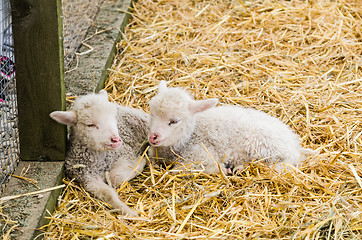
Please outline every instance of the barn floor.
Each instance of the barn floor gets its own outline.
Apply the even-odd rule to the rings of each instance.
[[[133,18],[125,32],[125,38],[118,43],[119,54],[112,68],[106,87],[113,101],[148,111],[147,103],[156,92],[159,80],[166,80],[170,86],[186,87],[198,100],[217,96],[221,103],[252,107],[279,118],[300,135],[303,145],[320,152],[305,161],[301,167],[282,174],[259,162],[253,162],[243,171],[238,174],[224,178],[219,174],[187,173],[173,175],[166,169],[151,165],[140,176],[121,186],[118,190],[120,197],[140,213],[141,217],[132,219],[122,217],[112,212],[107,204],[93,197],[68,180],[64,180],[66,186],[56,212],[52,215],[50,224],[44,230],[48,239],[362,239],[362,100],[362,13],[358,0],[271,1],[177,0],[165,1],[139,0],[134,3]]]
[[[51,212],[54,210],[57,198],[59,196],[61,188],[61,180],[64,176],[63,169],[64,162],[27,162],[21,161],[13,174],[13,176],[8,183],[2,196],[2,199],[11,196],[26,195],[22,197],[16,197],[13,199],[7,201],[1,202],[1,232],[5,239],[9,239],[26,240],[30,239],[35,235],[41,234],[43,232],[33,232],[36,228],[40,227],[46,223],[44,216],[47,215],[45,209]],[[57,190],[53,191],[40,191],[43,190],[52,188],[57,185]],[[34,194],[26,196],[29,192]],[[8,238],[4,236],[8,234]]]

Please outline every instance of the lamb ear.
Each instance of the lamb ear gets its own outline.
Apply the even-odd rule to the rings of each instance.
[[[51,113],[50,114],[49,116],[56,121],[62,124],[66,125],[73,126],[76,124],[77,120],[77,116],[75,112],[71,111],[55,111]]]
[[[166,83],[163,79],[162,82],[161,80],[158,86],[158,93],[162,93],[163,92],[167,89]]]
[[[100,95],[106,97],[107,101],[108,99],[108,94],[106,90],[102,89],[97,93]]]
[[[192,101],[189,105],[189,110],[193,113],[201,112],[213,107],[218,103],[218,99],[213,98],[213,99],[200,100],[196,101]]]

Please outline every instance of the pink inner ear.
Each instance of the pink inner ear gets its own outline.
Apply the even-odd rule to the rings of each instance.
[[[68,125],[72,126],[76,124],[77,120],[77,116],[75,112],[71,111],[55,111],[50,114],[50,117],[56,121],[62,124]]]
[[[213,107],[217,104],[218,100],[219,99],[205,99],[207,100],[192,101],[189,106],[189,110],[194,113],[201,112],[209,109]]]

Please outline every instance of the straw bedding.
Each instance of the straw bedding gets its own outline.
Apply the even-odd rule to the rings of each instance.
[[[222,104],[232,104],[255,108],[277,117],[290,126],[298,133],[304,146],[318,150],[319,154],[306,160],[302,167],[280,174],[259,162],[251,163],[245,170],[233,176],[207,175],[202,172],[171,175],[168,170],[155,165],[148,167],[140,176],[121,186],[118,190],[121,199],[140,212],[141,218],[127,219],[112,212],[105,203],[92,197],[81,188],[66,179],[67,187],[63,194],[56,212],[52,215],[50,224],[45,229],[47,238],[58,239],[166,239],[360,239],[362,235],[362,98],[362,10],[359,0],[266,1],[207,1],[177,0],[163,1],[139,0],[134,4],[133,17],[119,46],[119,52],[106,87],[113,101],[148,111],[147,102],[154,96],[159,80],[167,80],[170,86],[186,87],[198,100],[217,96]]]

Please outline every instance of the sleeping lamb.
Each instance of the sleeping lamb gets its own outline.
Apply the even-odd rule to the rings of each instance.
[[[172,162],[179,158],[183,164],[194,164],[194,168],[198,170],[203,169],[205,173],[214,173],[219,172],[218,163],[224,173],[230,173],[232,168],[242,169],[244,164],[250,162],[254,159],[261,160],[268,163],[277,163],[276,169],[282,169],[284,163],[296,166],[314,151],[302,147],[296,134],[286,125],[279,120],[263,112],[238,106],[226,106],[214,107],[217,103],[218,99],[195,100],[182,88],[167,88],[166,83],[162,80],[158,87],[158,94],[149,101],[151,115],[149,141],[153,147],[149,153],[153,157],[156,146],[159,159]]]
[[[65,165],[65,170],[66,174],[84,187],[88,191],[111,205],[113,208],[118,209],[124,214],[131,216],[137,216],[138,214],[119,199],[117,192],[113,187],[106,184],[106,172],[109,172],[109,178],[113,186],[117,185],[136,176],[139,172],[143,170],[145,163],[145,158],[138,164],[142,151],[142,145],[147,138],[149,115],[141,110],[120,106],[114,103],[109,102],[107,94],[105,90],[101,90],[98,94],[90,94],[80,97],[75,101],[71,111],[56,111],[51,113],[50,117],[60,123],[70,126],[70,132],[68,142],[68,147]]]

